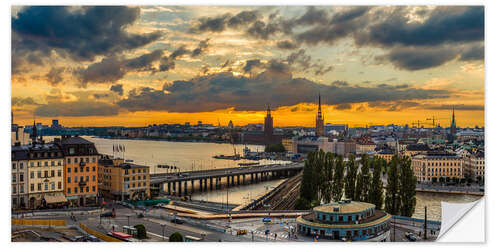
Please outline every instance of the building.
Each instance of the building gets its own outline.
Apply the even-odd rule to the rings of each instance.
[[[366,141],[364,142],[357,142],[356,145],[356,154],[360,154],[371,153],[375,152],[376,144],[371,141]]]
[[[117,200],[141,200],[150,198],[150,176],[149,167],[130,163],[126,163],[121,159],[113,159],[108,156],[103,156],[98,162],[98,172],[99,190],[103,196]]]
[[[11,183],[12,202],[11,207],[14,209],[19,209],[26,208],[29,199],[28,194],[29,185],[28,184],[28,178],[29,146],[20,146],[20,142],[11,148],[11,162],[12,166],[11,171],[12,176]]]
[[[484,154],[483,150],[478,152],[473,153],[468,157],[464,158],[464,176],[470,178],[475,181],[479,179],[484,180],[484,171],[485,163]]]
[[[28,181],[29,187],[28,192],[29,204],[29,208],[34,209],[41,207],[48,207],[66,203],[66,199],[63,192],[64,184],[63,176],[64,160],[63,152],[59,146],[59,145],[52,143],[44,143],[43,140],[39,141],[33,140],[32,145],[24,147],[28,150],[28,167],[29,177]]]
[[[322,150],[325,152],[334,152],[334,142],[328,138],[326,137],[321,137],[311,136],[313,137],[308,137],[294,138],[292,142],[293,147],[293,151],[292,152],[296,154],[306,154],[309,152],[315,151]]]
[[[21,145],[29,145],[30,135],[31,134],[24,132],[24,127],[16,124],[12,124],[11,129],[11,145],[16,145],[14,144],[18,143]]]
[[[390,234],[390,225],[391,215],[384,211],[375,209],[375,205],[363,202],[345,200],[315,207],[314,206],[312,213],[301,216],[297,218],[298,232],[304,235],[318,236],[322,238],[327,238],[337,240],[343,239],[357,241],[388,241]]]
[[[383,159],[387,162],[390,162],[393,157],[396,154],[391,150],[386,148],[386,149],[381,150],[376,152],[375,155],[375,156],[379,157]]]
[[[271,112],[270,107],[268,104],[267,110],[267,114],[264,121],[264,136],[268,142],[272,140],[273,133],[274,131],[273,124],[273,117],[271,116]]]
[[[64,169],[64,192],[71,206],[85,206],[89,204],[97,204],[98,184],[97,175],[98,161],[99,155],[94,143],[91,142],[79,136],[63,135],[61,138],[57,138],[53,141],[58,144],[63,151],[65,164]]]
[[[271,114],[270,106],[268,104],[267,109],[267,114],[264,120],[264,130],[258,131],[246,131],[242,133],[240,138],[241,142],[246,143],[264,144],[267,145],[272,144],[276,144],[282,142],[283,135],[279,134],[275,134],[273,124],[273,118]]]
[[[325,135],[324,126],[324,118],[322,114],[321,107],[321,97],[319,94],[318,111],[316,119],[316,124],[315,135],[318,136],[323,136]]]
[[[458,155],[440,151],[431,151],[424,154],[420,154],[416,155],[411,158],[411,164],[414,174],[417,178],[417,182],[438,182],[441,177],[451,179],[456,178],[460,179],[464,178],[463,159]]]
[[[282,140],[282,144],[287,152],[293,152],[293,138],[283,138]]]
[[[410,144],[405,147],[403,155],[411,157],[418,154],[424,154],[431,150],[427,144],[420,144],[416,143],[418,144]]]
[[[336,140],[338,141],[334,141],[334,150],[333,152],[339,155],[344,155],[342,156],[347,157],[351,154],[356,154],[356,142],[351,140]]]
[[[453,107],[452,119],[450,127],[450,132],[451,136],[455,136],[457,132],[456,124],[455,119],[454,109]]]

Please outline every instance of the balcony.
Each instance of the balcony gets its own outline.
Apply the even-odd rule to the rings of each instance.
[[[81,160],[79,164],[81,167],[86,166],[86,163],[82,161]]]
[[[87,185],[87,181],[81,181],[77,183],[79,184],[77,185],[82,186],[86,186]]]

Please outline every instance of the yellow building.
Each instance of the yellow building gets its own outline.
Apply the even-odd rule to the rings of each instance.
[[[407,156],[411,157],[418,154],[425,154],[426,152],[431,150],[428,146],[427,144],[409,144],[411,145],[407,145],[404,149],[404,155]]]
[[[451,179],[455,177],[460,179],[464,178],[463,164],[463,160],[461,157],[454,154],[450,154],[445,152],[429,152],[426,154],[419,154],[412,157],[411,165],[418,182],[438,182],[441,176],[444,178],[448,177]]]
[[[287,152],[293,152],[293,138],[283,138],[282,140],[282,144]]]
[[[28,147],[28,166],[29,180],[28,178],[29,187],[28,191],[29,207],[34,208],[48,206],[59,203],[65,203],[66,199],[63,193],[64,184],[63,175],[64,159],[63,152],[57,144],[40,142],[42,143],[34,143]]]
[[[393,151],[389,150],[381,150],[383,151],[379,151],[375,153],[375,156],[379,157],[385,160],[387,163],[391,161],[392,157],[395,155]]]
[[[103,156],[98,163],[98,172],[99,190],[104,197],[112,198],[118,200],[138,200],[150,198],[150,178],[149,167],[125,162],[121,159],[112,159],[107,156]]]
[[[472,154],[464,159],[464,169],[466,177],[470,177],[471,178],[475,181],[479,178],[484,179],[484,169],[485,165],[484,152],[478,152]]]

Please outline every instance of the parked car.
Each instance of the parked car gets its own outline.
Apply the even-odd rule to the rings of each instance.
[[[406,238],[410,241],[412,241],[412,242],[417,240],[415,236],[412,234],[414,233],[406,232],[405,233]]]
[[[102,217],[114,217],[114,215],[112,211],[108,211],[108,212],[103,213],[99,216]]]
[[[177,224],[182,224],[185,222],[183,220],[179,219],[175,218],[177,219],[172,219],[171,222]]]

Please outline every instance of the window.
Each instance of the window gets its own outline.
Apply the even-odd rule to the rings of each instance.
[[[95,186],[92,186],[92,192],[95,192]]]
[[[51,182],[51,190],[55,190],[55,182]]]
[[[42,189],[42,184],[40,183],[38,183],[37,188],[38,191],[41,191]]]
[[[23,163],[21,163],[23,162],[19,163],[19,169],[23,169]]]
[[[12,189],[13,194],[16,194],[17,193],[16,186],[13,186]]]
[[[83,182],[83,176],[80,176],[80,182]]]
[[[12,182],[17,182],[16,177],[17,176],[14,172],[12,175]]]
[[[75,148],[71,147],[69,149],[69,154],[71,155],[75,153]]]
[[[80,167],[80,172],[84,172],[84,168],[82,167]]]
[[[44,190],[48,190],[48,182],[45,182],[44,185]]]
[[[74,158],[74,163],[78,163],[78,158]]]
[[[71,164],[71,158],[68,158],[67,161],[68,164]]]
[[[12,163],[12,169],[16,169],[16,163]]]
[[[86,168],[86,172],[89,172],[90,168],[87,166]]]
[[[71,177],[67,177],[67,183],[71,183]]]
[[[53,170],[51,170],[51,177],[55,177],[55,171]]]
[[[89,176],[86,176],[86,180],[88,183],[89,179]]]
[[[20,192],[21,194],[24,193],[24,187],[22,184],[20,187]]]
[[[45,161],[44,164],[44,166],[48,166],[48,161]]]
[[[80,187],[80,193],[83,193],[84,191],[83,187]]]
[[[44,171],[44,177],[47,178],[48,176],[48,171]]]
[[[67,168],[67,173],[71,173],[71,168]]]
[[[74,182],[77,183],[78,181],[78,177],[76,175],[74,178]]]
[[[30,186],[30,190],[33,191],[34,191],[34,184],[31,184]]]
[[[41,162],[39,160],[37,163],[38,168],[39,167],[41,166]]]
[[[62,183],[60,182],[58,182],[58,189],[61,189],[62,187]]]
[[[94,174],[92,177],[92,181],[95,181],[96,180],[96,176]]]
[[[75,194],[78,193],[78,188],[76,187],[74,187],[74,192]]]
[[[60,166],[62,165],[60,164],[62,164],[60,160],[59,160],[57,165]]]
[[[19,177],[19,181],[22,182],[24,182],[24,174],[22,173],[20,173]]]
[[[89,186],[86,187],[86,192],[89,192]]]
[[[78,173],[78,168],[76,166],[74,169],[74,173]]]
[[[62,171],[60,170],[58,170],[58,177],[61,177],[62,175]]]
[[[94,165],[92,168],[93,173],[94,172],[96,171],[96,167]]]
[[[31,167],[34,167],[34,162],[32,162],[30,163]]]
[[[92,163],[95,163],[96,162],[96,158],[94,157],[92,157]]]
[[[68,194],[72,193],[71,192],[71,188],[68,188],[67,191]]]
[[[89,162],[89,158],[88,157],[85,159],[88,164]]]
[[[51,161],[51,166],[55,166],[55,162],[53,161]]]

